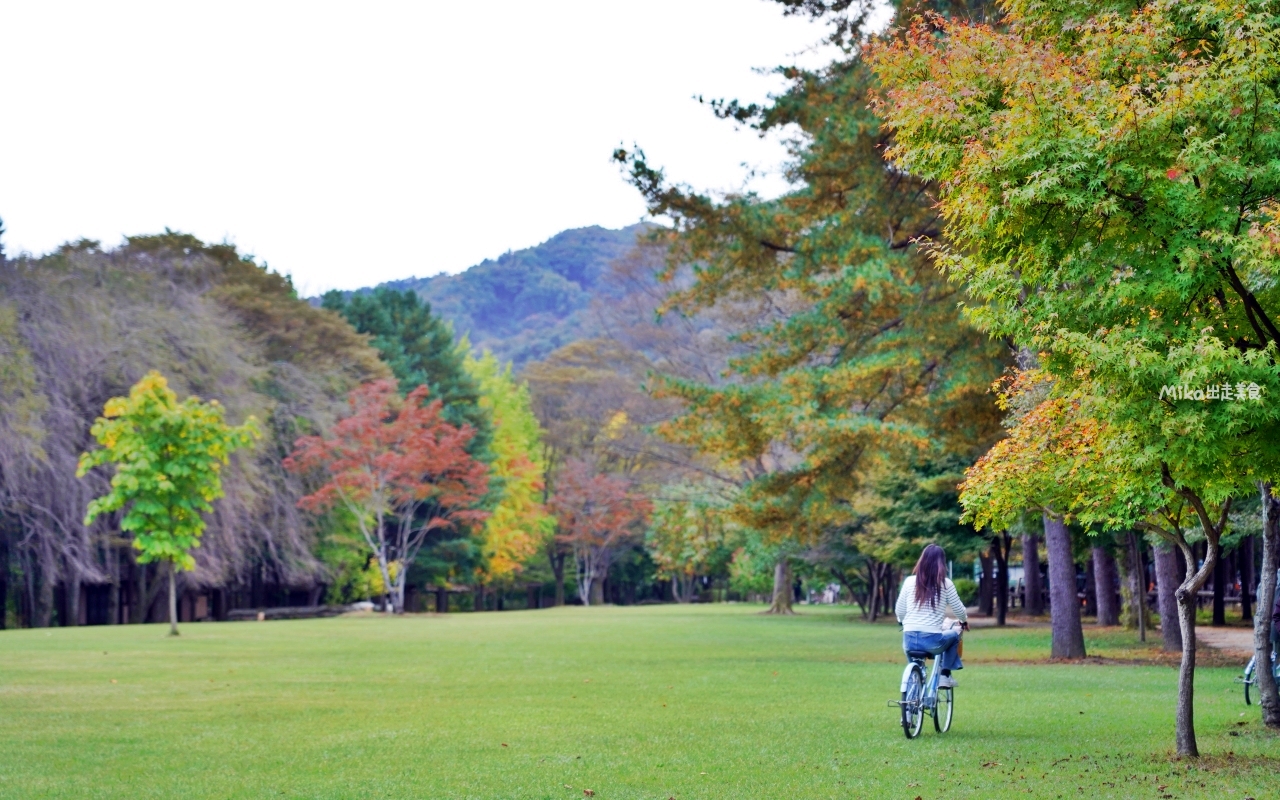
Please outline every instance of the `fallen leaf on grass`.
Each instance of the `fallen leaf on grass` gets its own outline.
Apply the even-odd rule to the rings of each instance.
[[[591,797],[595,795],[594,791],[588,788],[583,790],[584,796]]]
[[[564,784],[564,788],[568,789],[572,789],[574,787],[570,786],[572,785]]]
[[[506,743],[501,743],[501,746],[504,747],[508,747],[508,744]]]
[[[984,768],[991,767],[996,767],[1001,766],[1001,762],[995,761],[989,761],[988,762],[984,762],[980,765]]]
[[[110,682],[113,684],[115,684],[119,682],[115,679],[111,679]]]

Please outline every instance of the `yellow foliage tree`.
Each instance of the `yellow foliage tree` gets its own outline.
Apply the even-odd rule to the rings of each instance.
[[[491,475],[501,490],[501,496],[483,528],[481,582],[502,583],[512,581],[522,570],[522,565],[539,552],[548,538],[554,534],[554,522],[542,504],[544,467],[541,444],[543,432],[532,410],[528,386],[513,379],[510,365],[502,365],[488,351],[479,359],[467,357],[464,369],[478,384],[481,394],[480,405],[492,415],[493,429]]]

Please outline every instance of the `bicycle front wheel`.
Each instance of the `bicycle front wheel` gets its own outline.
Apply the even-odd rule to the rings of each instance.
[[[904,733],[908,739],[916,738],[922,730],[924,713],[923,705],[924,685],[924,674],[919,665],[913,665],[906,684],[906,689],[902,692],[901,707],[901,720]]]
[[[933,716],[936,732],[943,733],[948,731],[951,725],[953,710],[953,689],[949,688],[938,689],[937,702]]]

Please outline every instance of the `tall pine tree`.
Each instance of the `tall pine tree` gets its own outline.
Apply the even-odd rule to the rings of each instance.
[[[451,327],[432,312],[430,305],[411,291],[398,291],[381,287],[369,293],[346,296],[335,290],[324,295],[322,302],[324,308],[339,312],[360,332],[371,336],[371,343],[391,369],[404,392],[421,385],[429,386],[431,398],[443,401],[443,419],[453,425],[470,424],[477,433],[467,448],[470,453],[487,461],[492,432],[491,416],[480,404],[480,387],[464,367],[465,352],[456,345]]]
[[[748,353],[732,362],[730,380],[720,386],[673,379],[657,382],[659,392],[683,400],[688,411],[664,427],[667,434],[715,456],[744,464],[752,477],[734,508],[740,522],[781,539],[810,540],[853,519],[853,501],[871,476],[913,464],[922,450],[976,456],[998,433],[998,413],[985,390],[1008,362],[1008,352],[960,320],[961,287],[948,283],[917,249],[917,240],[940,234],[930,185],[893,168],[883,160],[889,136],[868,104],[877,85],[860,52],[866,8],[849,2],[784,2],[787,13],[826,17],[835,23],[830,41],[841,55],[823,69],[780,68],[791,87],[766,105],[714,102],[715,112],[766,134],[787,131],[792,150],[786,174],[792,190],[775,200],[748,193],[715,197],[673,184],[638,151],[614,153],[648,203],[650,214],[672,220],[675,229],[658,233],[669,241],[668,278],[682,265],[695,264],[692,284],[672,294],[667,311],[691,312],[750,297],[768,296],[776,311],[771,320],[738,337]],[[790,588],[786,564],[778,563],[774,608],[785,611],[778,598]]]

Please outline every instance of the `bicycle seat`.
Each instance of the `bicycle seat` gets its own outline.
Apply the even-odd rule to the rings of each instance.
[[[908,651],[907,655],[909,659],[918,660],[924,660],[932,658],[932,654],[925,651]]]

